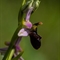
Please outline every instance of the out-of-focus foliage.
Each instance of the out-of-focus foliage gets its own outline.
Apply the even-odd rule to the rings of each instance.
[[[60,7],[59,9],[60,3],[59,5],[60,1],[56,0],[41,0],[41,3],[39,7],[34,13],[35,14],[32,14],[31,18],[31,22],[36,23],[34,22],[42,21],[43,23],[43,25],[38,27],[38,31],[41,36],[42,36],[42,41],[41,39],[42,44],[40,49],[39,50],[35,50],[30,43],[29,37],[24,37],[21,42],[21,44],[20,44],[24,51],[23,56],[24,59],[27,60],[60,60],[60,46],[59,41],[60,43],[59,39],[59,35],[60,31],[59,32],[60,28],[59,29],[60,24],[59,26],[60,19],[59,14],[60,16],[59,11]],[[6,41],[10,41],[12,36],[13,36],[13,34],[18,25],[18,14],[22,1],[23,0],[0,0],[0,47],[4,47],[5,46],[4,43]],[[1,54],[0,57],[1,59]]]

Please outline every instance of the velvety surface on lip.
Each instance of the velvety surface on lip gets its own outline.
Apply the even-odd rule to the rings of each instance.
[[[32,45],[35,49],[39,49],[41,45],[41,37],[37,34],[34,32],[33,32],[28,36],[30,36],[30,40]]]

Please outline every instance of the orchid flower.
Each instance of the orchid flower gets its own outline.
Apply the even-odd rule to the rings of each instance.
[[[20,46],[19,45],[20,39],[21,41],[22,36],[30,36],[30,41],[32,45],[35,49],[39,49],[41,45],[41,36],[38,35],[37,31],[37,27],[38,25],[42,25],[42,22],[38,22],[38,23],[33,24],[31,29],[26,28],[22,28],[18,33],[18,37],[19,37],[16,43],[15,42],[14,50],[15,48],[15,52],[12,57],[13,58],[15,58],[22,50]],[[7,52],[8,47],[4,47],[6,48],[0,48],[0,52],[1,54],[5,54],[6,50]],[[10,43],[6,42],[5,45],[9,46]],[[22,60],[24,59],[20,56],[20,58],[18,59]],[[27,24],[27,26],[28,26],[28,25]]]
[[[32,1],[28,1],[26,4],[22,4],[23,6],[19,13],[18,20],[18,27],[14,34],[12,39],[10,43],[9,44],[8,42],[4,44],[8,46],[4,48],[0,48],[0,53],[5,55],[3,59],[4,60],[12,60],[16,59],[20,60],[24,60],[21,56],[23,52],[22,51],[21,47],[19,46],[20,40],[21,42],[22,37],[26,36],[30,36],[30,41],[32,45],[35,49],[39,49],[39,48],[41,45],[41,38],[43,38],[39,35],[38,35],[37,31],[37,27],[38,25],[42,25],[42,22],[40,22],[33,24],[30,22],[30,17],[31,15],[36,9],[39,5],[40,1],[38,0],[34,1],[36,0],[30,0]],[[23,25],[25,27],[20,27]],[[6,55],[11,54],[8,56]],[[23,15],[26,14],[26,16]],[[13,55],[12,53],[13,51]],[[11,53],[10,54],[10,52],[11,52]],[[22,52],[22,53],[21,54],[21,52]]]
[[[38,35],[37,31],[37,27],[38,25],[42,25],[43,23],[42,22],[38,22],[38,23],[33,24],[31,29],[25,28],[23,28],[19,31],[18,36],[30,36],[30,40],[32,45],[35,49],[38,49],[41,45],[41,39],[42,37]]]

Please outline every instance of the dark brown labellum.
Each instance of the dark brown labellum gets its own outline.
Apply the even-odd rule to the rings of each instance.
[[[30,40],[32,45],[35,49],[39,49],[41,45],[41,37],[37,34],[35,33],[37,32],[31,32],[30,35]]]

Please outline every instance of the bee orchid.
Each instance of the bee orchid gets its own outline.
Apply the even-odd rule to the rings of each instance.
[[[39,35],[38,34],[37,29],[38,25],[42,25],[42,22],[40,22],[33,24],[30,22],[30,17],[33,12],[39,7],[40,1],[38,0],[31,0],[25,3],[24,1],[26,0],[23,0],[23,3],[19,12],[18,17],[18,26],[12,38],[10,43],[9,44],[8,42],[4,44],[8,47],[2,48],[0,48],[0,52],[3,56],[4,54],[3,60],[25,60],[21,57],[22,53],[22,50],[20,46],[19,47],[20,40],[21,42],[22,37],[27,36],[31,37],[30,38],[30,41],[33,47],[33,48],[38,49],[40,48],[41,44],[41,38],[43,38]]]
[[[30,36],[30,41],[32,45],[35,49],[38,49],[41,45],[41,38],[43,38],[39,35],[38,35],[37,31],[37,27],[38,25],[42,25],[43,23],[42,22],[38,22],[38,23],[33,24],[31,28],[32,29],[24,28],[23,28],[19,31],[18,36]]]

